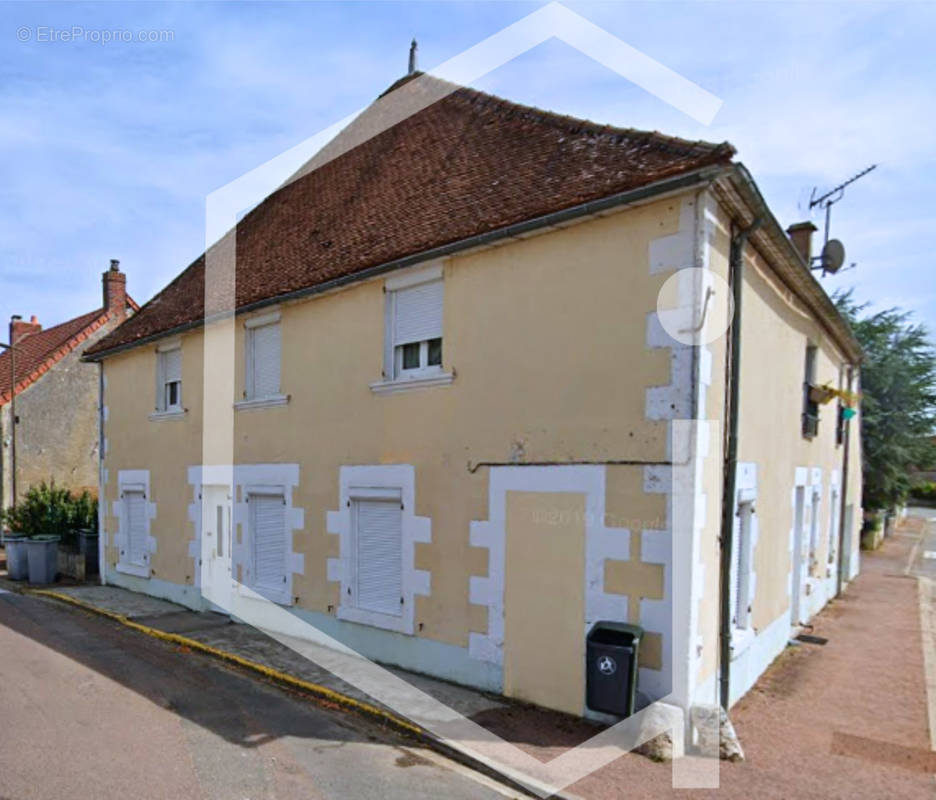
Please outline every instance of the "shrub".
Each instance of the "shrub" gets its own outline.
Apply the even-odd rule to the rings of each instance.
[[[912,498],[926,502],[931,502],[936,503],[936,482],[926,482],[915,485],[911,489],[910,494]]]
[[[21,501],[15,506],[0,512],[0,520],[8,526],[12,532],[30,536],[42,534],[51,534],[60,536],[63,542],[73,544],[77,539],[77,530],[86,528],[97,530],[97,501],[86,491],[79,495],[72,494],[68,489],[57,487],[53,481],[31,487]]]

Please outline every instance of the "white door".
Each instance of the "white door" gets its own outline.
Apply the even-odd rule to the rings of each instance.
[[[797,626],[800,622],[806,571],[806,559],[803,552],[808,545],[808,539],[805,535],[805,487],[799,486],[795,488],[794,532],[792,573],[791,626]]]
[[[203,486],[202,491],[201,516],[201,589],[203,594],[219,611],[230,612],[232,580],[231,499],[229,486]]]

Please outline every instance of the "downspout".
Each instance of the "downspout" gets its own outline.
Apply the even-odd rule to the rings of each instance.
[[[733,317],[730,330],[726,408],[726,440],[724,464],[721,531],[720,586],[720,631],[719,638],[720,654],[719,675],[720,703],[727,712],[729,704],[731,648],[731,586],[730,575],[732,559],[733,533],[733,522],[735,506],[739,416],[742,300],[744,269],[744,247],[749,237],[761,225],[762,217],[757,217],[748,227],[734,234],[731,241],[729,273],[733,302]]]
[[[845,578],[844,573],[845,555],[844,550],[848,484],[848,476],[851,430],[851,420],[847,418],[844,422],[843,463],[841,472],[842,476],[842,484],[839,517],[838,546],[838,559],[836,581],[836,597],[840,596],[843,590]],[[847,390],[851,392],[854,373],[854,368],[849,366],[847,372]]]
[[[104,448],[104,371],[103,361],[98,363],[99,400],[98,405],[98,427],[99,443],[98,447],[99,461],[98,508],[98,562],[99,577],[101,585],[106,585],[106,535],[104,528],[106,502],[104,473],[105,469],[104,464],[105,453]]]
[[[17,314],[11,317],[9,334],[10,342],[9,346],[10,360],[10,385],[11,389],[10,400],[10,422],[11,434],[10,457],[10,484],[11,488],[10,507],[16,506],[17,500],[17,493],[16,476],[17,472],[16,445],[17,420],[16,409],[16,378],[15,357],[17,344],[14,340],[14,320],[21,319]]]

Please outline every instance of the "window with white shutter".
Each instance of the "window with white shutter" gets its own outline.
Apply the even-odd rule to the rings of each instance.
[[[247,358],[245,380],[245,399],[252,400],[280,397],[281,343],[281,330],[279,320],[265,324],[246,327],[247,343],[246,350]]]
[[[352,505],[353,554],[353,605],[360,609],[381,614],[401,616],[403,612],[402,603],[402,515],[400,498],[354,499]]]
[[[261,594],[274,595],[269,599],[278,599],[287,584],[286,565],[287,561],[286,509],[284,495],[252,493],[248,496],[250,529],[250,556],[248,584]]]
[[[735,529],[735,539],[732,550],[731,584],[733,625],[737,629],[745,629],[749,627],[751,598],[750,593],[752,542],[751,522],[754,506],[752,501],[739,502]]]
[[[123,556],[122,560],[129,564],[137,566],[145,566],[146,560],[146,544],[147,536],[146,513],[146,499],[144,490],[125,490],[123,497],[123,502],[126,530],[125,529]]]
[[[396,379],[428,375],[442,372],[443,316],[443,280],[437,279],[390,291],[388,308],[389,316],[388,332],[392,354],[391,374]]]
[[[156,408],[158,412],[182,411],[182,348],[177,346],[170,349],[162,349],[157,352],[157,393]]]

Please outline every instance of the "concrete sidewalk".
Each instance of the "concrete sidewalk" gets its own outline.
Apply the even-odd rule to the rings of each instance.
[[[138,625],[163,633],[180,635],[220,653],[227,653],[266,668],[273,677],[290,678],[325,689],[362,705],[378,707],[387,714],[395,716],[389,709],[382,707],[366,694],[251,626],[234,622],[227,616],[210,612],[195,612],[169,602],[129,591],[118,587],[81,585],[66,587],[49,587],[46,596],[62,595],[88,607],[122,617]],[[507,707],[508,703],[490,695],[399,669],[388,668],[390,671],[466,716],[472,716]]]
[[[827,639],[826,645],[800,645],[786,650],[745,698],[730,712],[748,760],[740,764],[721,763],[719,790],[691,790],[693,797],[780,798],[933,797],[936,760],[930,745],[923,635],[926,613],[921,615],[920,597],[928,601],[935,593],[921,593],[912,569],[928,535],[936,542],[936,524],[917,517],[873,554],[862,553],[862,574],[814,620],[812,633]],[[165,602],[109,586],[56,587],[56,592],[101,611],[125,616],[129,623],[169,635],[181,635],[208,648],[233,655],[326,690],[378,713],[393,714],[353,687],[251,627],[230,622],[226,617],[209,613],[195,613]],[[599,732],[594,724],[395,669],[397,675],[546,762]],[[629,753],[570,788],[568,794],[599,800],[688,796],[689,792],[672,790],[672,767]],[[925,642],[934,652],[934,626],[926,626]]]

